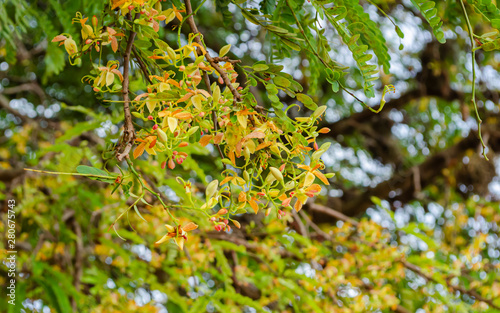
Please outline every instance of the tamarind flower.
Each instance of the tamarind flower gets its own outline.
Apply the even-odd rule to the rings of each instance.
[[[66,50],[70,56],[77,54],[78,50],[76,43],[72,38],[71,36],[69,37],[62,35],[58,35],[52,39],[52,42],[61,42],[60,45],[62,45],[64,44]]]
[[[315,176],[319,179],[326,185],[330,185],[328,180],[324,174],[317,170],[317,169],[321,167],[321,164],[318,164],[312,168],[309,166],[301,164],[297,164],[298,169],[299,168],[307,171],[306,178],[304,182],[304,186],[306,187],[312,184],[314,180],[314,176]],[[312,174],[313,175],[308,175],[308,174]]]
[[[161,238],[161,239],[156,242],[155,241],[155,245],[158,245],[172,238],[179,248],[181,250],[183,249],[185,241],[187,241],[187,232],[191,231],[199,227],[194,222],[190,222],[185,225],[181,227],[181,226],[174,227],[166,224],[165,226],[167,229],[168,233]]]

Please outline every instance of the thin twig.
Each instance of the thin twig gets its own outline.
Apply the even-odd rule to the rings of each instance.
[[[225,56],[223,57],[213,57],[214,62],[218,63],[221,62],[228,62],[232,64],[240,63],[242,61],[240,60],[233,60],[228,57],[229,56]]]
[[[473,31],[463,0],[459,0],[466,22],[468,29],[470,39],[471,43],[471,49],[472,57],[471,55],[472,69],[472,76],[473,74],[472,83],[472,101],[474,108],[477,120],[478,131],[478,135],[482,146],[483,151],[482,153],[484,158],[488,161],[488,157],[486,155],[486,145],[483,140],[481,132],[481,128],[482,120],[479,114],[475,96],[476,75],[475,68],[475,49],[476,49]]]
[[[223,77],[224,81],[233,94],[236,100],[240,101],[240,96],[238,92],[231,83],[225,71],[220,68],[217,63],[224,58],[212,58],[206,50],[205,57],[210,63],[219,73]],[[186,12],[188,15],[187,20],[189,25],[191,29],[193,34],[200,34],[194,21],[192,8],[189,0],[185,0],[186,8]],[[203,71],[203,78],[208,91],[211,96],[212,94],[210,79],[207,72]],[[212,110],[212,116],[215,133],[217,131],[218,127],[217,115],[215,110]],[[217,149],[222,159],[225,158],[221,148],[219,144],[216,144]],[[198,44],[203,45],[201,41],[200,36],[196,36],[195,40]]]
[[[208,51],[206,51],[205,56],[206,59],[211,65],[219,74],[222,78],[225,84],[230,90],[234,97],[234,102],[241,102],[241,95],[232,84],[227,74],[210,55]],[[190,27],[193,34],[197,35],[194,39],[198,44],[203,46],[203,43],[201,37],[202,34],[199,32],[193,18],[192,13],[192,8],[190,0],[184,0],[186,8],[186,13],[188,16],[187,21]]]
[[[149,84],[153,84],[149,76],[150,76],[146,66],[140,57],[137,52],[137,50],[134,46],[133,48],[133,52],[135,57],[139,64],[142,71],[143,72],[146,79],[149,83]]]

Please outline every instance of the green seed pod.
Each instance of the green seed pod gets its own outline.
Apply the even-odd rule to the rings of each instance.
[[[249,148],[247,147],[245,147],[243,153],[244,156],[246,160],[249,160],[250,158],[250,153],[251,155]]]
[[[168,138],[165,132],[164,132],[159,126],[156,130],[157,135],[160,142],[165,143],[167,143],[168,139]]]
[[[294,181],[290,181],[286,183],[285,186],[285,190],[287,190],[287,191],[294,188],[296,184],[296,182]]]
[[[160,151],[165,151],[165,145],[162,143],[157,141],[156,144],[156,150],[162,152]]]
[[[197,131],[198,131],[199,127],[200,126],[193,126],[195,127],[191,127],[187,132],[187,136],[191,136],[192,135]]]
[[[275,180],[276,182],[276,180],[275,176],[271,173],[269,173],[266,178],[265,181],[266,184],[271,185]]]
[[[323,115],[323,114],[326,110],[327,106],[323,105],[323,106],[318,107],[311,116],[312,117],[315,119],[316,119],[322,115]]]
[[[218,184],[219,184],[218,180],[212,180],[208,185],[206,189],[206,195],[207,199],[209,199],[213,197],[216,193],[218,189]]]
[[[283,176],[281,172],[278,168],[272,167],[269,168],[271,173],[278,181],[283,182],[284,180]]]

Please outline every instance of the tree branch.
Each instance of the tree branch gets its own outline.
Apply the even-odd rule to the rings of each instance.
[[[125,158],[129,158],[129,153],[133,145],[136,136],[134,127],[132,121],[132,117],[130,109],[129,88],[129,77],[130,57],[133,44],[136,34],[134,31],[131,31],[128,40],[126,48],[123,56],[124,60],[123,81],[123,87],[122,91],[124,103],[124,131],[122,136],[121,141],[117,148],[117,152],[116,157],[118,161],[122,161]],[[136,18],[138,17],[139,13],[137,13]]]

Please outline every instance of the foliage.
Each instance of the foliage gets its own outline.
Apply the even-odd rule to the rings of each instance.
[[[17,201],[16,211],[18,260],[17,306],[0,305],[7,312],[48,308],[56,312],[161,312],[165,308],[170,312],[495,312],[500,306],[498,235],[500,205],[487,185],[495,181],[494,168],[475,152],[482,142],[484,156],[494,160],[498,149],[497,113],[486,104],[496,99],[483,75],[499,65],[493,51],[498,49],[498,8],[490,1],[447,3],[420,0],[396,5],[391,1],[238,1],[192,2],[144,0],[85,1],[4,1],[0,3],[0,76],[2,84],[0,126],[5,133],[0,150],[0,197]],[[441,46],[430,42],[411,52],[416,31],[430,30]],[[469,105],[475,110],[479,130],[474,133],[466,116]],[[33,108],[34,114],[21,114],[21,101],[44,104]],[[403,57],[414,59],[419,70],[410,70]],[[2,267],[1,284],[8,284]],[[429,23],[413,23],[413,17]]]

